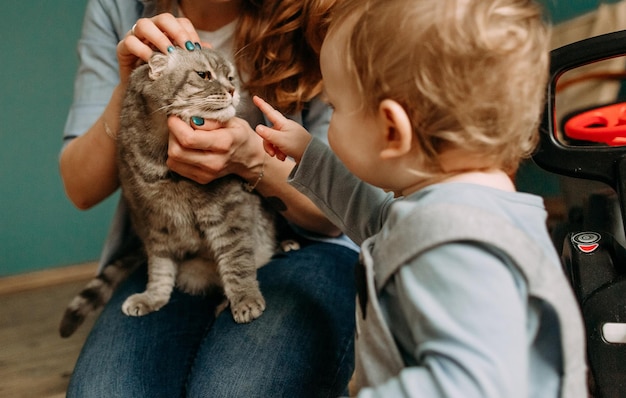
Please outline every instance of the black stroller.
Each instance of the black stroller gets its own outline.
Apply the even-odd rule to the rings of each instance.
[[[610,80],[620,86],[626,75],[624,69],[598,73],[580,74],[577,79],[566,80],[567,72],[626,56],[626,31],[620,31],[577,42],[552,51],[550,80],[547,91],[547,104],[540,131],[541,139],[540,148],[533,157],[536,164],[547,171],[570,177],[601,182],[611,188],[603,192],[589,192],[584,208],[570,212],[570,219],[554,231],[556,248],[562,248],[562,257],[566,273],[578,298],[586,326],[590,372],[590,391],[594,397],[626,397],[626,251],[624,237],[626,206],[626,100],[617,95],[611,103],[598,104],[574,111],[562,112],[557,96],[565,84],[585,80],[595,80],[595,84]]]

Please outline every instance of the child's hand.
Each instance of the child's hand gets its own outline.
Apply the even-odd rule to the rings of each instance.
[[[299,124],[291,120],[286,118],[278,111],[258,96],[253,96],[253,103],[264,113],[267,118],[273,125],[271,128],[263,125],[258,125],[255,130],[257,134],[264,139],[264,146],[265,150],[270,156],[274,156],[281,160],[285,160],[287,156],[292,157],[298,164],[303,154],[311,139],[310,133]]]

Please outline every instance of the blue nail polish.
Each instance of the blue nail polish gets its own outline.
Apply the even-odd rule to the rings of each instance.
[[[191,41],[187,41],[185,44],[186,49],[189,51],[194,51],[195,47],[195,46]]]
[[[167,52],[169,53],[171,53],[175,50],[174,46],[170,46],[167,48]]]
[[[198,126],[202,126],[205,122],[205,121],[202,117],[196,116],[191,117],[191,119],[194,124]]]
[[[202,48],[200,43],[196,42],[194,43],[196,48],[196,49],[200,49]]]

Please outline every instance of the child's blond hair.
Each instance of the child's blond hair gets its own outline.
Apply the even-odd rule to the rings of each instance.
[[[542,20],[540,8],[531,0],[348,0],[341,5],[333,17],[330,34],[347,21],[356,21],[347,39],[346,60],[342,60],[356,76],[356,83],[367,111],[376,112],[381,99],[394,99],[404,107],[413,124],[424,167],[421,171],[427,177],[441,177],[444,173],[438,162],[440,152],[449,149],[460,149],[481,161],[481,168],[499,167],[512,174],[521,160],[531,154],[538,141],[537,127],[543,104],[544,90],[548,72],[549,30]]]

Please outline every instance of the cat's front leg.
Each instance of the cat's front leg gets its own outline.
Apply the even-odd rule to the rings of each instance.
[[[143,293],[139,293],[132,295],[126,299],[122,306],[122,311],[129,316],[142,316],[158,310],[168,303],[175,283],[177,271],[177,266],[175,262],[169,258],[149,256],[148,263],[148,281],[146,289]]]
[[[218,259],[218,266],[223,284],[224,294],[231,308],[231,312],[234,319],[237,323],[248,323],[261,316],[266,307],[265,301],[260,291],[258,282],[256,279],[256,266],[254,261],[245,261],[245,266],[241,264],[241,259],[238,260],[238,266],[233,267],[234,260],[229,267],[220,267]]]

